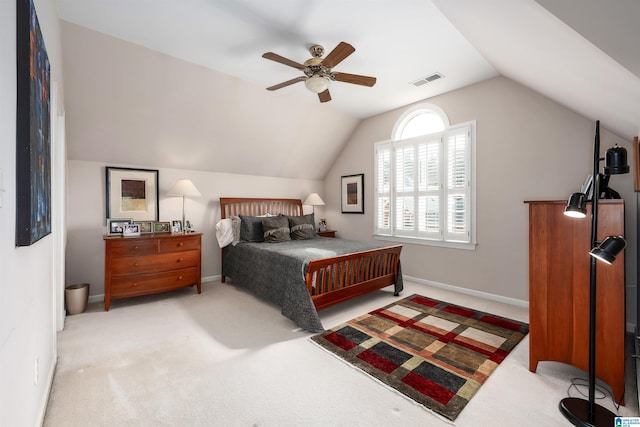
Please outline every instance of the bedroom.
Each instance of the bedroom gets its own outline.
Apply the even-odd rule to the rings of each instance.
[[[221,196],[248,195],[304,198],[313,191],[321,194],[327,206],[317,208],[341,237],[368,240],[372,230],[372,210],[367,204],[363,217],[339,214],[339,184],[341,175],[365,173],[365,188],[372,188],[373,166],[372,142],[388,139],[395,122],[408,107],[394,109],[361,121],[311,105],[306,115],[285,101],[277,101],[278,108],[269,107],[272,93],[236,82],[238,91],[255,101],[249,107],[222,95],[229,77],[149,50],[63,22],[51,23],[48,28],[60,27],[60,44],[53,39],[47,45],[56,64],[64,63],[64,92],[69,147],[80,151],[66,159],[67,283],[90,282],[94,296],[101,295],[103,261],[103,168],[107,165],[156,166],[156,156],[172,160],[160,166],[160,187],[165,190],[184,175],[193,180],[205,197],[187,200],[187,213],[194,224],[209,236],[203,248],[203,278],[213,280],[220,274],[219,256],[212,229],[219,214],[215,201]],[[510,78],[500,76],[427,100],[445,110],[453,124],[472,119],[478,122],[478,250],[462,251],[405,245],[403,252],[403,268],[406,276],[520,301],[528,300],[527,243],[527,199],[563,199],[580,185],[588,172],[593,136],[593,118],[603,119],[605,146],[627,140],[629,135],[612,132],[603,117],[590,117],[540,94]],[[245,165],[231,164],[233,145],[205,147],[204,151],[213,151],[216,170],[188,166],[204,156],[168,131],[169,149],[145,150],[146,159],[129,162],[108,152],[109,146],[97,147],[77,128],[76,115],[83,113],[82,123],[92,127],[122,117],[103,116],[104,110],[81,112],[71,103],[83,96],[104,100],[105,94],[96,86],[84,94],[88,67],[106,60],[136,75],[116,82],[104,74],[93,75],[105,82],[128,89],[127,84],[145,88],[146,101],[131,106],[152,116],[134,116],[150,131],[155,120],[210,123],[202,132],[219,132],[208,117],[221,116],[235,129],[247,129],[246,122],[268,110],[285,111],[267,117],[276,124],[273,128],[261,123],[260,131],[284,141],[305,139],[286,124],[298,120],[306,125],[305,131],[316,130],[310,116],[333,125],[316,131],[327,140],[344,140],[340,135],[350,134],[343,148],[312,147],[305,150],[289,144],[276,147],[284,153],[313,159],[304,176],[295,176],[288,168],[289,162],[255,163],[248,174]],[[3,358],[19,365],[14,376],[19,383],[32,377],[34,361],[40,354],[41,377],[47,376],[52,362],[51,333],[37,326],[54,315],[39,314],[50,301],[40,297],[52,272],[28,273],[13,270],[9,265],[26,266],[33,262],[49,262],[51,249],[42,245],[15,253],[13,247],[2,249],[10,273],[3,277],[3,284],[14,282],[39,284],[27,290],[3,289]],[[186,115],[173,116],[185,106],[173,97],[181,89],[198,95],[207,81],[222,106],[210,114],[186,109]],[[628,325],[635,325],[635,263],[627,261]],[[181,216],[179,200],[161,195],[160,215],[168,220]],[[166,75],[190,76],[167,81],[150,89],[142,81],[155,75],[159,62]],[[629,200],[635,200],[632,179],[628,175],[611,184]],[[124,131],[131,140],[144,139],[134,128],[116,129],[105,128],[103,138],[107,139]],[[635,208],[627,208],[627,234],[635,235]],[[24,391],[36,413],[43,391]],[[45,20],[55,21],[56,12],[36,2]],[[11,243],[13,218],[3,218],[3,229]],[[2,128],[11,130],[11,103],[4,104],[6,126]],[[248,110],[240,123],[224,112]],[[3,174],[7,186],[13,166],[7,159]],[[67,66],[70,48],[78,49],[76,62]],[[133,61],[137,68],[128,70],[126,61]],[[18,299],[15,305],[8,305],[15,293]],[[36,348],[26,346],[35,337]],[[95,107],[110,108],[101,101]],[[127,110],[109,113],[127,115]],[[491,168],[498,158],[499,168]],[[9,204],[10,192],[3,197]],[[60,77],[63,70],[53,69]],[[243,138],[257,138],[252,133]],[[82,143],[73,140],[75,133]],[[101,90],[113,89],[107,84]],[[6,140],[12,140],[8,130]]]

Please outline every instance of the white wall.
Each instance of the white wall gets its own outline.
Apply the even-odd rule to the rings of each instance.
[[[39,426],[43,417],[56,359],[56,322],[54,310],[53,244],[55,236],[49,235],[29,247],[15,248],[16,187],[15,183],[16,161],[16,1],[0,1],[0,26],[4,35],[0,38],[0,145],[3,154],[0,158],[0,168],[2,172],[2,203],[0,213],[0,424],[8,426]],[[57,82],[60,103],[63,97],[62,73],[58,21],[54,1],[35,0],[36,9],[51,65],[51,82]],[[52,190],[52,203],[60,203],[60,193],[55,186]],[[52,136],[52,152],[64,150]],[[51,107],[53,117],[64,108],[60,105]]]
[[[182,216],[182,198],[166,196],[167,191],[179,179],[186,178],[191,179],[203,196],[199,198],[187,198],[185,202],[185,216],[198,231],[203,232],[202,243],[202,275],[207,281],[221,275],[220,252],[215,235],[215,224],[220,218],[219,197],[250,197],[299,198],[303,200],[312,192],[320,192],[322,188],[322,181],[268,177],[162,168],[159,170],[160,212],[160,221],[180,220]],[[68,160],[67,211],[68,224],[67,263],[67,284],[89,282],[91,298],[98,299],[104,294],[104,244],[103,237],[106,232],[105,211],[105,166],[149,168],[145,165],[118,165],[76,160]],[[322,207],[318,207],[315,212],[318,216],[322,214]],[[311,212],[312,207],[305,205],[305,213]]]
[[[506,78],[499,77],[425,101],[443,108],[452,124],[477,120],[477,249],[473,251],[405,244],[402,252],[403,274],[412,277],[522,301],[528,301],[528,208],[524,200],[566,200],[571,193],[577,191],[592,168],[595,121],[585,118],[537,93]],[[412,105],[364,120],[325,179],[324,196],[328,221],[341,237],[372,241],[373,221],[373,143],[390,138],[394,123]],[[626,236],[629,243],[626,252],[627,324],[635,324],[636,264],[636,210],[632,174],[611,177],[610,186],[622,194],[626,201]],[[365,215],[340,214],[340,176],[365,173]],[[626,147],[630,154],[632,145],[606,131],[606,123],[601,123],[601,153],[617,142]]]

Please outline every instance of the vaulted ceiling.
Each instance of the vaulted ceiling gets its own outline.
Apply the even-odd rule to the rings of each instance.
[[[220,78],[235,79],[247,85],[243,94],[269,106],[269,124],[287,132],[262,132],[260,146],[295,147],[302,153],[324,151],[326,159],[315,158],[314,168],[302,163],[301,171],[275,172],[267,167],[254,167],[248,173],[321,179],[361,119],[503,74],[592,119],[600,119],[605,127],[628,140],[640,130],[640,77],[637,50],[630,17],[640,15],[640,6],[632,0],[607,1],[603,0],[565,0],[559,5],[553,0],[406,0],[391,2],[383,0],[308,0],[197,0],[163,1],[139,0],[57,0],[60,19],[219,72]],[[269,93],[265,88],[301,75],[300,70],[260,57],[264,52],[273,52],[300,63],[309,58],[308,47],[321,43],[328,54],[341,40],[352,44],[356,51],[335,67],[336,71],[377,77],[377,83],[372,88],[335,81],[330,86],[332,101],[323,104],[300,82]],[[197,152],[189,165],[158,160],[163,166],[234,171],[227,158],[223,161],[205,158],[222,148],[214,146],[211,154],[187,143],[185,152]],[[234,149],[249,153],[257,149],[252,135],[225,138],[234,141]],[[91,150],[70,139],[69,157],[91,160]],[[443,78],[416,87],[412,82],[438,72]],[[76,98],[81,90],[68,94],[69,110],[84,108]],[[81,34],[69,29],[67,39]],[[338,127],[331,130],[329,121],[337,120]],[[82,143],[87,143],[86,134],[82,134]],[[95,154],[104,160],[104,152]],[[65,86],[76,84],[72,79]]]

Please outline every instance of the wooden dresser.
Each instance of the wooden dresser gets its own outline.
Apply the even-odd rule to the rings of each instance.
[[[105,255],[105,292],[104,307],[108,312],[112,299],[118,299],[163,292],[193,285],[197,286],[197,292],[201,293],[201,233],[189,234],[166,234],[144,235],[137,237],[104,236],[106,246]]]
[[[571,218],[563,215],[566,201],[527,201],[529,207],[529,228],[530,356],[529,369],[535,373],[539,361],[554,361],[566,363],[588,372],[589,366],[589,312],[591,221],[591,203],[587,205],[587,217],[582,219]],[[613,265],[597,262],[596,315],[596,376],[611,386],[616,401],[622,400],[624,389],[625,291],[624,276],[624,252],[621,252]],[[597,240],[601,241],[608,235],[624,235],[624,205],[622,200],[600,200],[598,207],[598,227]]]

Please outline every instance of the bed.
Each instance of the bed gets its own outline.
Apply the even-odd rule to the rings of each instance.
[[[389,286],[394,285],[394,295],[399,295],[403,288],[400,260],[401,245],[382,247],[368,243],[317,236],[315,232],[315,220],[311,219],[312,237],[300,240],[290,240],[274,243],[259,242],[249,239],[225,246],[222,250],[222,283],[229,279],[240,284],[256,295],[280,306],[283,315],[291,320],[301,328],[313,332],[324,331],[317,312],[328,307]],[[220,198],[221,220],[242,218],[242,226],[269,216],[287,218],[291,221],[303,218],[308,222],[313,215],[303,215],[301,199]]]

